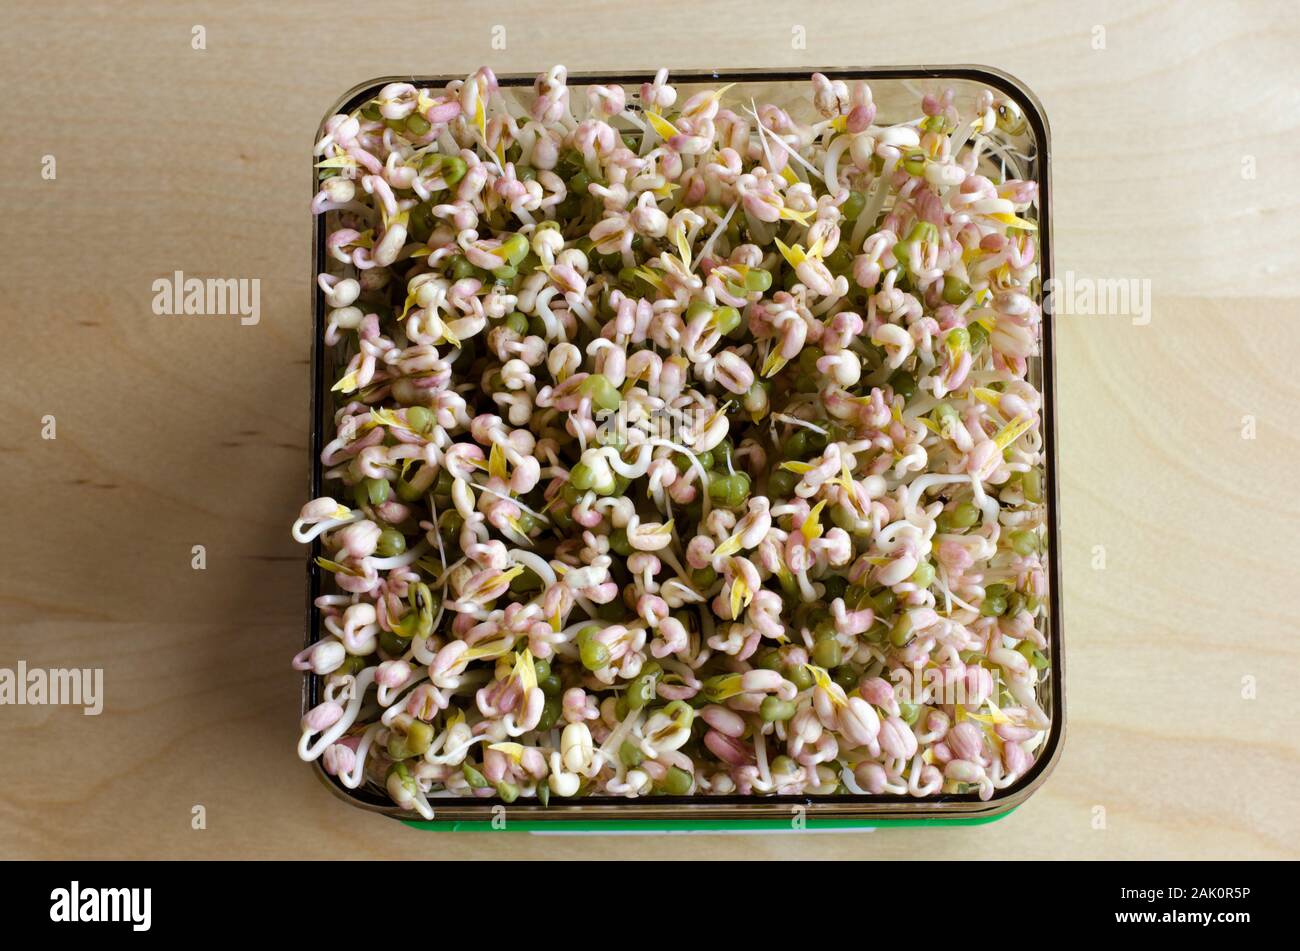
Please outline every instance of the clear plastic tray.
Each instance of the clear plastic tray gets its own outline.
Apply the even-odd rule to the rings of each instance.
[[[507,806],[494,798],[441,798],[434,800],[435,820],[422,821],[391,803],[380,791],[343,788],[316,763],[317,774],[334,793],[359,808],[388,815],[422,828],[603,831],[652,830],[704,831],[732,829],[857,828],[896,824],[970,824],[986,822],[1011,812],[1040,786],[1059,758],[1065,723],[1055,417],[1054,318],[1044,313],[1040,356],[1030,361],[1029,379],[1043,394],[1048,595],[1044,632],[1048,640],[1050,668],[1040,682],[1040,699],[1052,722],[1031,769],[1018,782],[982,802],[976,794],[941,794],[925,798],[844,794],[829,796],[757,796],[552,799],[548,806],[521,799]],[[1052,274],[1050,159],[1050,131],[1040,102],[1024,85],[1004,72],[981,66],[947,66],[675,72],[670,76],[682,102],[698,91],[734,82],[733,95],[781,105],[807,98],[811,74],[818,71],[833,79],[869,81],[881,124],[913,119],[921,95],[952,89],[960,102],[967,103],[985,88],[1019,106],[1025,123],[1015,134],[997,133],[1011,176],[1037,181],[1040,287],[1049,287]],[[314,295],[310,497],[323,495],[321,454],[332,419],[330,387],[341,355],[323,342],[326,312],[323,294]],[[362,83],[343,95],[321,118],[357,109],[391,81],[441,87],[456,76],[389,76]],[[307,644],[320,636],[320,618],[312,603],[323,591],[324,573],[315,563],[320,542],[315,542],[308,562]],[[653,79],[653,71],[621,74],[569,74],[568,87],[617,83],[632,88]],[[325,267],[326,216],[314,220],[313,280]],[[304,713],[318,702],[319,678],[306,676],[302,696]],[[502,88],[532,86],[535,76],[498,75]],[[312,194],[319,183],[312,167]]]

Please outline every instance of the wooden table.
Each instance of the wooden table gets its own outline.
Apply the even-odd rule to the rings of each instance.
[[[1293,805],[1300,778],[1296,542],[1300,529],[1296,307],[1300,286],[1294,170],[1300,103],[1293,53],[1300,36],[1288,3],[1193,4],[1137,2],[1001,4],[981,19],[976,3],[794,4],[690,1],[618,16],[606,5],[389,3],[358,15],[354,3],[40,4],[9,9],[0,49],[4,96],[4,385],[0,459],[8,501],[0,576],[0,666],[103,667],[107,708],[97,718],[63,707],[0,707],[0,855],[50,857],[479,856],[1012,857],[1297,857],[1300,823]],[[301,638],[304,554],[286,528],[305,496],[310,290],[303,162],[321,112],[345,89],[376,74],[538,70],[555,61],[591,69],[978,62],[1004,67],[1039,92],[1053,124],[1057,268],[1083,276],[1150,280],[1153,319],[1143,326],[1121,317],[1061,317],[1059,370],[1069,721],[1063,759],[1043,791],[995,826],[846,835],[595,838],[420,834],[343,806],[294,758],[299,680],[287,665]],[[190,276],[261,278],[261,322],[155,316],[151,281],[179,270]],[[192,569],[192,546],[206,546],[206,570]],[[206,807],[207,829],[191,829],[193,806]],[[193,26],[206,28],[206,50],[192,49]],[[56,418],[56,440],[40,438],[45,416]],[[41,177],[44,155],[56,157],[56,179]],[[506,51],[491,46],[495,24],[505,26]]]

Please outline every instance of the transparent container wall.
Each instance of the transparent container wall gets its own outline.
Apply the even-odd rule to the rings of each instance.
[[[1011,810],[1037,788],[1055,763],[1064,726],[1059,568],[1052,326],[1045,316],[1041,353],[1030,361],[1029,381],[1044,394],[1043,426],[1045,443],[1049,597],[1044,632],[1049,642],[1050,666],[1039,686],[1040,703],[1051,719],[1051,727],[1037,751],[1037,763],[1025,777],[984,803],[974,793],[923,798],[860,795],[614,799],[587,798],[576,802],[552,800],[548,807],[521,799],[508,807],[510,815],[528,823],[550,820],[585,823],[596,829],[605,820],[728,822],[788,818],[793,805],[806,806],[810,817],[862,820],[863,824],[899,819],[988,817]],[[1049,131],[1035,96],[1010,77],[984,67],[942,67],[823,70],[823,74],[850,84],[867,81],[877,108],[877,126],[922,121],[921,97],[951,90],[963,123],[973,116],[978,97],[986,90],[1013,110],[985,139],[978,171],[996,182],[1006,178],[1037,180],[1040,194],[1035,209],[1039,227],[1040,289],[1051,277],[1049,155]],[[810,71],[675,73],[670,76],[681,104],[696,93],[731,84],[723,105],[739,112],[751,104],[774,103],[803,123],[820,119],[811,100]],[[346,357],[341,349],[323,344],[324,299],[317,293],[314,351],[313,437],[311,480],[312,498],[322,494],[320,451],[331,436],[334,401],[329,389]],[[620,83],[628,89],[630,103],[639,84],[653,79],[653,74],[569,75],[573,111],[585,108],[587,85]],[[403,81],[440,89],[453,77],[384,77],[354,88],[326,116],[359,108],[388,82]],[[433,801],[440,821],[473,821],[489,818],[496,799],[440,798]],[[409,820],[415,815],[394,807],[380,791],[344,789],[317,767],[321,779],[337,794],[360,807]],[[321,626],[311,600],[326,590],[322,572],[313,564],[309,567],[308,642],[318,638]],[[519,114],[526,114],[535,76],[498,76],[501,85],[520,105]],[[328,267],[323,247],[326,221],[316,220],[315,273]],[[306,678],[303,697],[305,709],[319,700],[316,678]],[[634,136],[638,130],[623,122],[620,130]]]

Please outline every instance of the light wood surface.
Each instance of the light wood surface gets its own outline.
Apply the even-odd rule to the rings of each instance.
[[[0,857],[914,857],[1298,857],[1300,764],[1295,540],[1300,532],[1297,343],[1300,249],[1292,216],[1300,206],[1292,174],[1300,115],[1295,8],[1279,3],[763,3],[394,3],[5,4],[1,37],[4,387],[0,388],[0,473],[8,500],[0,558],[0,665],[103,667],[107,707],[98,718],[62,707],[0,707]],[[1056,267],[1084,276],[1150,279],[1154,316],[1145,327],[1119,317],[1060,317],[1059,400],[1069,713],[1063,760],[1044,788],[1011,817],[991,826],[846,835],[583,838],[417,833],[338,803],[294,757],[299,681],[287,664],[302,635],[304,553],[287,532],[306,490],[310,229],[303,191],[306,153],[321,113],[351,85],[381,74],[536,70],[558,61],[578,69],[981,62],[1011,71],[1040,94],[1054,130]],[[151,281],[172,274],[261,278],[261,324],[153,315]],[[492,25],[506,26],[507,50],[490,48]],[[190,49],[193,25],[206,27],[207,50]],[[191,830],[193,805],[207,808],[207,830]],[[207,570],[190,568],[195,544],[207,547]],[[41,179],[43,155],[57,157],[57,179]],[[57,440],[40,438],[45,415],[57,418]],[[806,50],[792,49],[792,26],[805,27]],[[1242,699],[1243,677],[1255,678],[1257,699]],[[1244,416],[1255,418],[1256,439],[1242,438]]]

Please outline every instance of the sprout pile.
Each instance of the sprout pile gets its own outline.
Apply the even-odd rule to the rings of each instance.
[[[292,531],[300,542],[317,540],[334,585],[316,601],[324,632],[293,664],[321,680],[321,702],[304,717],[299,751],[350,789],[368,785],[427,818],[438,796],[526,798],[848,794],[991,797],[1026,774],[1050,726],[1038,690],[1046,671],[1042,397],[1027,375],[1039,342],[1036,182],[1020,178],[1024,120],[1016,104],[985,91],[959,109],[952,92],[922,96],[906,121],[879,125],[870,86],[814,74],[809,95],[782,107],[741,97],[735,85],[680,95],[664,70],[638,88],[569,84],[557,66],[528,86],[502,86],[487,68],[438,89],[393,82],[351,113],[331,116],[316,147],[321,185],[311,208],[325,217],[324,343],[339,368],[330,438],[321,458],[329,496],[307,503]]]

